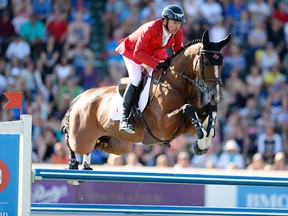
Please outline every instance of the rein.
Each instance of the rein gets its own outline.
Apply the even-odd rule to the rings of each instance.
[[[207,53],[222,54],[220,53],[222,52],[218,51],[205,50],[201,48],[198,53],[197,55],[200,56],[200,70],[199,72],[202,78],[202,80],[197,77],[196,78],[195,80],[192,79],[185,73],[174,70],[173,71],[174,72],[184,79],[188,81],[198,89],[202,92],[206,92],[208,93],[219,84],[220,85],[222,86],[222,82],[221,78],[205,78],[204,73],[203,59],[206,52]],[[187,102],[191,103],[191,102],[187,97],[180,93],[169,85],[163,84],[160,80],[162,76],[162,72],[159,78],[157,80],[152,76],[146,73],[144,73],[147,77],[151,78],[153,82],[157,85],[159,85],[172,91],[180,96],[185,98]],[[216,82],[213,86],[209,91],[208,87],[207,82]],[[176,55],[171,56],[167,60],[170,62],[175,56],[181,52],[177,52]],[[197,64],[193,70],[194,73],[196,73],[196,70]],[[169,68],[171,72],[173,70],[172,69],[171,65]],[[185,51],[188,46],[182,50],[180,51]],[[163,70],[164,75],[165,74],[166,70]]]
[[[202,92],[206,92],[208,93],[218,84],[222,85],[222,83],[221,78],[214,79],[210,78],[205,79],[204,74],[203,56],[207,53],[221,54],[221,52],[219,51],[202,50],[202,47],[196,55],[200,56],[200,74],[202,78],[202,80],[197,77],[196,78],[195,80],[191,79],[187,74],[188,73],[179,72],[174,70],[173,71],[171,66],[169,67],[170,71],[172,71],[177,74],[182,78],[186,80],[196,87],[196,88]],[[161,74],[160,75],[157,79],[147,73],[142,73],[149,78],[156,84],[156,89],[159,85],[167,89],[172,91],[181,97],[185,98],[188,103],[191,104],[191,100],[181,93],[179,92],[169,85],[167,85],[160,81],[162,76],[166,74],[166,70],[162,70]],[[160,140],[153,135],[150,130],[147,123],[143,117],[142,117],[144,125],[146,125],[145,130],[148,131],[151,136],[156,140],[160,142],[163,142],[166,146],[170,146],[170,142],[174,139],[184,121],[185,117],[184,114],[181,121],[181,122],[172,136],[171,139],[167,140]],[[181,52],[186,50],[186,48],[193,44],[190,43],[182,49],[170,57],[166,59],[166,61],[171,62],[171,60]],[[215,85],[209,90],[206,82],[215,82]],[[156,69],[152,73],[152,74],[156,71],[160,71]],[[194,74],[197,71],[193,69]],[[138,113],[139,116],[142,116],[141,113]],[[153,96],[151,100],[153,100]],[[195,69],[197,66],[196,64]],[[196,100],[196,98],[193,99]]]

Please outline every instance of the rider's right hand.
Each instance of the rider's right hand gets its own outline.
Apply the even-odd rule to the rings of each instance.
[[[160,61],[157,66],[157,67],[155,68],[160,70],[161,69],[165,69],[169,68],[170,65],[168,61]]]

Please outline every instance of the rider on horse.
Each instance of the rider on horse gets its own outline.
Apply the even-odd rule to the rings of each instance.
[[[115,50],[122,55],[129,75],[130,82],[125,91],[123,98],[123,109],[122,118],[118,129],[131,133],[135,133],[134,126],[128,121],[134,100],[136,90],[141,80],[141,66],[144,66],[149,73],[153,69],[165,69],[169,66],[169,62],[164,61],[168,56],[165,50],[167,48],[172,48],[175,53],[183,46],[183,33],[180,28],[181,24],[185,22],[184,13],[181,7],[174,5],[169,5],[163,9],[162,14],[161,12],[162,19],[155,20],[142,25],[137,30],[127,37],[121,40],[120,44]]]

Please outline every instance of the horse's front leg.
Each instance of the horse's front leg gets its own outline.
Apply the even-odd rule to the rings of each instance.
[[[191,105],[189,104],[185,104],[185,106],[183,110],[185,114],[189,115],[191,118],[191,122],[194,126],[195,127],[198,140],[194,143],[193,148],[194,151],[196,155],[201,155],[207,153],[208,149],[210,148],[212,135],[210,139],[210,132],[211,134],[213,130],[206,130],[201,122],[200,118],[199,118],[195,108]],[[210,114],[209,116],[209,123],[210,121]]]
[[[210,144],[212,139],[213,138],[214,138],[216,133],[215,130],[216,123],[217,111],[217,106],[213,105],[209,103],[209,117],[207,129],[207,138]]]

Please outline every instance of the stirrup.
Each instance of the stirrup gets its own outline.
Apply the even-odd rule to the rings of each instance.
[[[119,128],[120,131],[124,131],[128,133],[134,134],[135,132],[134,126],[130,123],[128,122],[128,118],[123,118],[125,119],[122,119],[120,123]]]

